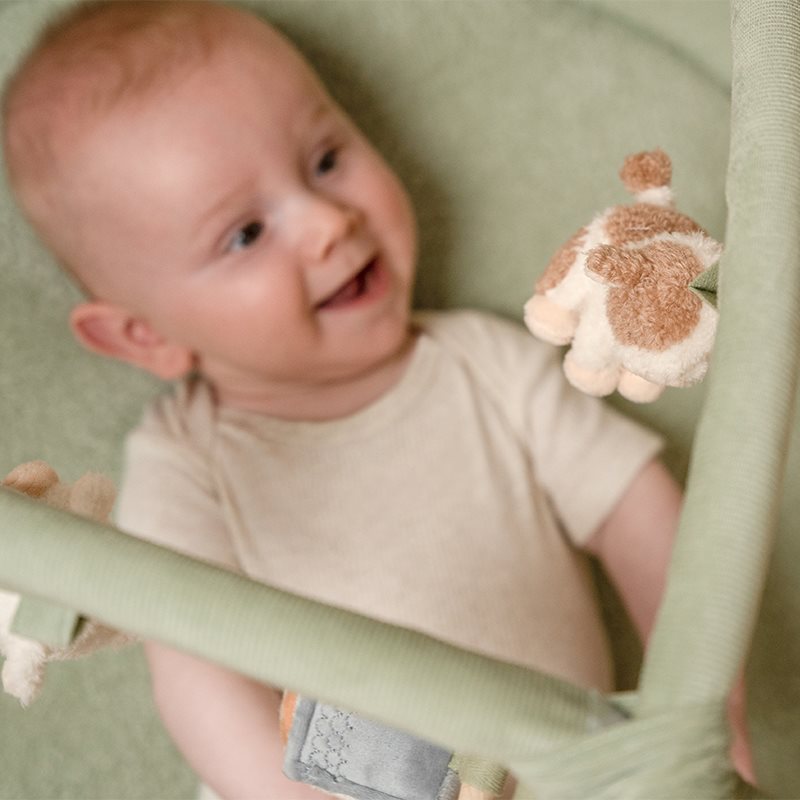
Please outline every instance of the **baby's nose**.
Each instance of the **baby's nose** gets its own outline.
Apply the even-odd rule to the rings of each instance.
[[[295,210],[298,214],[298,226],[299,246],[307,260],[324,261],[336,248],[337,244],[352,234],[357,227],[360,217],[359,211],[349,205],[336,200],[312,194]]]

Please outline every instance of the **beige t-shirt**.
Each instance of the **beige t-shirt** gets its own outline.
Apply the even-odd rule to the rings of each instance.
[[[128,440],[126,473],[118,506],[118,525],[136,535],[244,573],[276,587],[421,631],[460,646],[550,672],[586,686],[610,689],[611,671],[607,644],[585,558],[577,549],[598,528],[641,468],[658,452],[660,441],[600,402],[571,389],[562,376],[559,353],[510,323],[476,312],[442,312],[417,315],[420,334],[407,373],[389,393],[353,416],[326,422],[291,422],[214,405],[209,387],[201,381],[188,382],[155,401]]]

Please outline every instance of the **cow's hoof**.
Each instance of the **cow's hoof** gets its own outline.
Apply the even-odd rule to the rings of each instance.
[[[528,328],[536,337],[553,344],[560,345],[568,344],[573,338],[578,322],[578,317],[576,313],[554,303],[542,294],[536,294],[525,304],[525,321]]]
[[[654,402],[662,393],[665,387],[661,384],[655,383],[648,380],[627,370],[623,369],[619,381],[618,390],[621,395],[632,402],[641,403]]]
[[[619,368],[615,367],[598,370],[590,369],[577,364],[569,352],[565,357],[563,366],[566,377],[572,385],[587,394],[594,396],[605,396],[611,394],[617,387],[619,379]]]

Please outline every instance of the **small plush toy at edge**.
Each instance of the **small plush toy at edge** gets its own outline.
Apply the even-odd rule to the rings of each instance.
[[[0,652],[5,658],[2,673],[2,684],[6,692],[18,698],[23,706],[30,704],[37,696],[44,680],[47,661],[69,660],[85,656],[103,647],[120,646],[133,641],[132,637],[90,619],[85,622],[70,645],[63,647],[52,647],[11,632],[12,625],[21,599],[16,593],[0,591]],[[69,511],[102,522],[108,522],[115,497],[115,488],[109,479],[97,473],[87,473],[72,485],[62,483],[54,470],[43,461],[31,461],[16,467],[2,482],[3,486],[13,489],[56,508]]]
[[[525,322],[535,336],[553,344],[571,346],[564,359],[564,371],[569,381],[579,389],[594,396],[605,396],[616,390],[633,402],[650,402],[659,397],[665,386],[688,386],[701,380],[706,373],[718,318],[716,308],[693,291],[689,284],[716,264],[723,248],[691,218],[675,210],[671,186],[671,161],[663,151],[657,150],[628,156],[620,173],[623,184],[636,198],[636,204],[607,208],[568,240],[551,259],[525,308]]]

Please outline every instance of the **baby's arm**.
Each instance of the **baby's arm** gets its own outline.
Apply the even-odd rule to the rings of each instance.
[[[646,643],[650,635],[664,590],[674,537],[677,530],[682,498],[679,486],[660,462],[652,461],[641,471],[612,512],[588,542],[587,549],[599,558],[618,591],[642,640]],[[744,681],[740,680],[732,693],[729,704],[729,718],[733,731],[732,758],[739,775],[754,784],[754,773],[745,720]]]
[[[677,529],[682,500],[681,489],[662,464],[654,460],[641,470],[611,513],[588,542],[587,549],[599,558],[616,588],[643,642],[648,640],[663,593],[675,533]]]
[[[283,757],[278,724],[280,697],[277,691],[230,670],[151,641],[144,646],[150,669],[156,705],[167,729],[184,756],[203,781],[225,800],[320,800],[326,796],[306,785],[290,781],[281,772]]]

